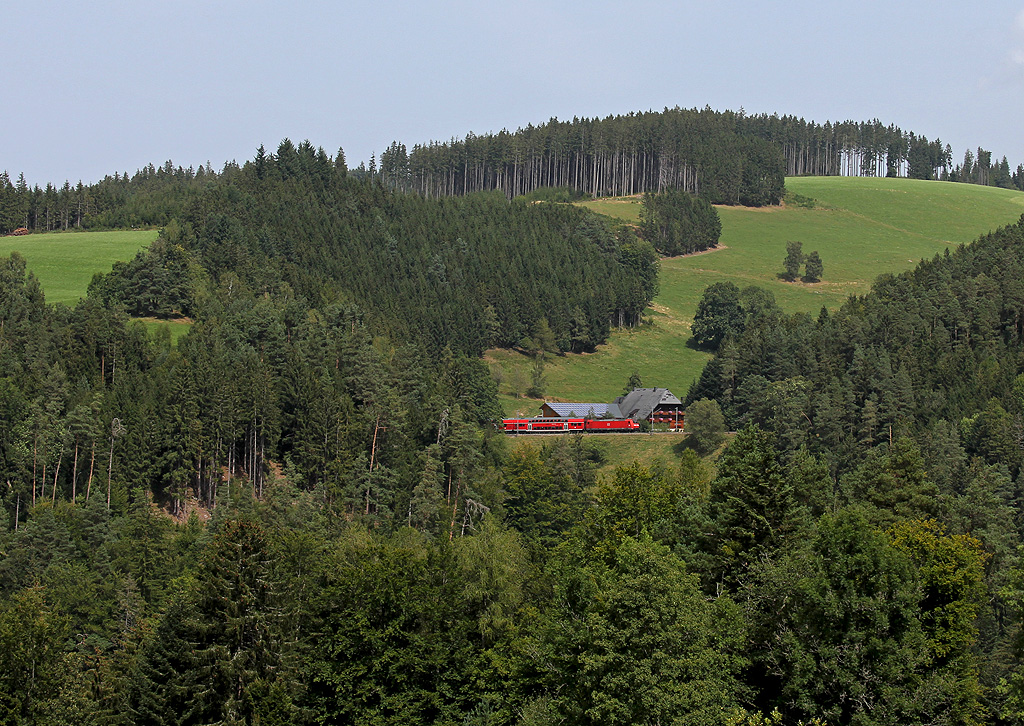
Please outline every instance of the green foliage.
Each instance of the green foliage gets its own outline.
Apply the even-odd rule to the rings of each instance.
[[[854,510],[843,510],[834,515],[826,515],[818,523],[809,551],[797,551],[775,562],[769,560],[759,564],[745,597],[754,620],[753,657],[766,707],[776,706],[795,721],[818,717],[828,723],[898,723],[915,713],[915,693],[922,669],[927,666],[928,656],[916,608],[917,594],[912,567],[902,553],[892,548],[886,536],[873,528]]]
[[[784,546],[806,524],[805,513],[796,501],[792,482],[783,469],[771,434],[752,425],[741,431],[718,459],[718,474],[712,485],[710,504],[715,527],[713,555],[718,559],[720,571],[733,579],[752,563]]]
[[[546,360],[543,352],[538,352],[534,355],[530,378],[530,384],[526,391],[527,397],[538,399],[544,398],[546,387],[546,381],[545,372]]]
[[[261,527],[253,521],[227,520],[220,525],[191,584],[175,598],[143,655],[134,708],[161,723],[197,724],[214,722],[257,723],[265,711],[289,711],[289,683],[282,665],[282,636],[279,611],[275,607],[269,548]]]
[[[435,548],[412,536],[390,542],[371,535],[354,535],[342,541],[325,558],[320,567],[320,580],[313,604],[313,615],[319,634],[308,660],[311,705],[318,721],[376,724],[395,724],[458,720],[474,701],[470,677],[479,658],[470,645],[480,623],[464,615],[462,594],[464,586],[452,549],[446,543]]]
[[[805,272],[802,281],[811,283],[820,281],[824,272],[823,264],[817,251],[813,251],[806,256],[805,263]]]
[[[537,187],[526,193],[521,195],[522,199],[532,202],[565,203],[573,202],[588,197],[586,193],[571,188],[567,186],[560,186],[556,187]]]
[[[530,712],[542,709],[556,720],[582,724],[691,723],[724,723],[726,712],[739,701],[738,675],[744,661],[738,650],[743,633],[737,610],[726,597],[709,602],[700,592],[695,576],[687,572],[683,562],[648,537],[626,537],[613,549],[607,562],[594,562],[578,549],[565,549],[557,564],[554,598],[539,618],[523,650],[533,655],[525,665],[527,678],[532,682]]]
[[[581,515],[586,501],[581,484],[585,483],[571,468],[559,464],[555,455],[559,453],[549,448],[541,450],[525,445],[512,452],[504,468],[505,512],[506,521],[525,536],[547,547],[554,545]],[[584,453],[579,449],[584,445],[580,439],[560,444],[555,447],[572,448],[572,457],[577,459]]]
[[[745,321],[744,311],[741,304],[739,287],[730,282],[714,283],[706,288],[698,304],[691,329],[694,343],[702,348],[716,350],[727,336],[739,333],[742,329]]]
[[[124,305],[129,314],[139,317],[152,316],[156,317],[189,316],[195,313],[196,298],[205,282],[205,273],[196,260],[179,243],[170,241],[171,233],[153,243],[148,252],[140,252],[128,263],[116,262],[109,275],[95,277],[89,287],[89,294],[103,301],[107,306]]]
[[[639,371],[634,370],[631,374],[623,391],[623,395],[627,395],[635,389],[643,387],[642,380]]]
[[[63,685],[73,676],[71,659],[64,651],[64,641],[71,634],[68,619],[55,612],[47,601],[44,589],[37,587],[22,590],[0,607],[0,723],[15,725],[31,723],[57,723],[54,712],[59,711]]]
[[[587,519],[583,521],[584,533],[598,553],[618,546],[626,537],[641,538],[648,535],[660,544],[672,545],[682,540],[682,536],[679,530],[686,515],[686,510],[694,493],[686,490],[681,479],[673,476],[665,468],[650,468],[635,463],[615,469],[614,476],[599,487],[595,497],[595,507],[587,512]]]
[[[870,452],[859,469],[843,479],[842,484],[847,501],[868,503],[877,508],[876,522],[888,524],[900,519],[923,518],[935,513],[937,491],[934,483],[929,479],[918,447],[912,439],[900,438],[889,448],[879,448]]]
[[[479,635],[485,645],[490,646],[508,637],[512,637],[522,609],[528,600],[527,584],[535,575],[529,561],[528,552],[517,532],[504,527],[496,517],[488,515],[482,521],[476,536],[458,538],[454,543],[456,558],[464,585],[463,598],[464,606],[470,615],[476,618]]]
[[[783,262],[784,272],[784,278],[789,281],[794,281],[800,276],[800,267],[804,264],[805,256],[802,252],[802,242],[791,241],[786,243],[786,255]]]
[[[983,551],[979,540],[968,535],[947,535],[942,525],[933,520],[910,520],[897,523],[890,531],[893,546],[906,554],[917,568],[921,586],[922,628],[928,640],[928,647],[939,662],[946,662],[967,656],[977,637],[976,621],[986,592],[983,584],[985,563],[988,557]]]
[[[725,420],[717,401],[706,399],[701,399],[690,404],[686,409],[685,427],[687,431],[694,441],[698,452],[705,455],[709,454],[716,450],[725,441]]]
[[[916,179],[936,179],[936,170],[940,167],[947,167],[951,161],[949,151],[944,148],[938,139],[930,143],[925,137],[917,137],[911,133],[909,141],[909,150],[907,156],[908,167],[906,176]]]
[[[652,244],[662,255],[673,256],[706,250],[717,246],[721,232],[721,223],[715,209],[705,200],[678,189],[667,189],[661,192],[644,194],[641,216],[641,230],[643,238]]]

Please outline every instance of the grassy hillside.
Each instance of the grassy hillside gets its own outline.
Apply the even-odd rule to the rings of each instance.
[[[675,463],[687,446],[688,437],[670,433],[659,433],[655,434],[606,434],[586,436],[586,446],[598,456],[597,474],[606,477],[613,475],[616,468],[637,460],[649,463],[659,461],[669,464]],[[539,448],[552,443],[556,435],[510,435],[510,446],[512,450],[529,447]]]
[[[1024,211],[1024,193],[971,185],[901,179],[811,177],[786,179],[789,193],[815,199],[813,208],[794,205],[762,209],[719,207],[723,230],[720,249],[698,255],[662,260],[661,291],[651,310],[651,324],[636,330],[614,333],[609,343],[592,355],[566,355],[551,362],[546,372],[549,399],[606,401],[621,393],[633,369],[639,371],[645,385],[668,387],[682,397],[710,356],[686,346],[697,302],[707,284],[729,280],[741,287],[754,284],[771,290],[784,310],[815,313],[823,306],[836,309],[850,294],[866,292],[878,274],[908,270],[923,259],[1018,219]],[[825,263],[823,281],[817,284],[787,283],[779,279],[787,241],[802,241],[804,252],[817,250]],[[638,221],[640,206],[638,198],[598,200],[582,203],[598,212],[630,222]],[[512,379],[516,369],[529,381],[529,361],[515,352],[493,351],[490,358],[505,371],[505,381]],[[509,411],[536,412],[536,404],[507,396],[502,399]]]
[[[131,259],[137,251],[153,242],[157,236],[157,231],[128,230],[97,232],[66,232],[28,235],[17,237],[0,237],[0,256],[6,256],[17,250],[26,260],[28,269],[34,273],[41,283],[48,303],[58,302],[72,305],[86,294],[89,283],[96,272],[108,272],[115,261]]]

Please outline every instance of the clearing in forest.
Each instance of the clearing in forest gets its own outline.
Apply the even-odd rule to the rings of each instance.
[[[73,231],[49,233],[35,233],[23,236],[0,237],[0,256],[6,257],[13,251],[19,252],[26,260],[27,268],[39,279],[48,303],[62,303],[72,306],[85,295],[94,274],[109,272],[114,262],[129,260],[141,249],[156,241],[158,230],[116,230],[96,232]]]
[[[136,253],[157,239],[158,230],[114,230],[97,232],[72,231],[0,237],[0,256],[6,257],[13,251],[19,252],[26,260],[27,269],[39,279],[47,302],[73,306],[86,295],[89,283],[97,272],[108,273],[115,262],[130,260]],[[173,345],[191,326],[191,321],[186,319],[164,321],[143,317],[140,321],[151,335],[156,336],[165,328]]]

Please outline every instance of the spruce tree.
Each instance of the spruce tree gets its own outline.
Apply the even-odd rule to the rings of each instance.
[[[787,253],[783,263],[784,267],[784,278],[789,281],[795,281],[799,276],[800,268],[804,261],[804,256],[802,252],[802,243],[797,241],[789,241],[786,246]]]
[[[750,424],[737,435],[718,461],[718,475],[712,485],[710,505],[716,528],[714,551],[720,560],[719,573],[725,574],[727,579],[738,578],[749,564],[781,547],[803,524],[804,513],[796,502],[792,482],[783,470],[772,434]]]
[[[813,251],[806,257],[806,265],[803,280],[805,282],[811,283],[820,281],[823,274],[823,265],[820,257],[818,251]]]

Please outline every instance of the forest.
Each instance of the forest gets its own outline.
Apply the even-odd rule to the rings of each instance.
[[[597,476],[602,454],[583,436],[553,437],[524,446],[497,432],[497,386],[479,355],[487,346],[515,346],[535,356],[593,349],[617,326],[636,324],[657,291],[658,255],[712,246],[721,230],[706,189],[740,189],[704,179],[691,197],[682,178],[647,189],[641,225],[617,228],[576,206],[529,202],[480,176],[479,188],[419,193],[385,169],[348,170],[344,157],[288,140],[242,164],[193,172],[168,165],[66,191],[64,206],[39,206],[21,179],[2,207],[29,228],[161,225],[158,242],[94,280],[77,306],[51,305],[19,254],[0,261],[0,724],[859,724],[1016,724],[1024,720],[1021,434],[1024,429],[1024,219],[898,276],[885,276],[837,311],[787,316],[765,290],[708,290],[700,344],[716,352],[686,400],[718,411],[735,435],[713,463],[684,446],[674,461],[621,462],[611,476]],[[720,137],[783,164],[814,153],[777,148],[782,121],[734,114]],[[130,318],[144,315],[193,319],[191,330],[175,343]],[[624,157],[601,156],[603,185],[620,173]]]

